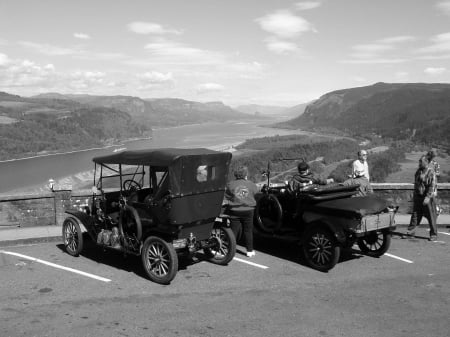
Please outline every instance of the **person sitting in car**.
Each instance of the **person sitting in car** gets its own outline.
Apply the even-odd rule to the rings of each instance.
[[[309,164],[303,161],[299,163],[297,167],[298,173],[293,176],[292,181],[292,188],[295,190],[313,184],[326,185],[334,182],[333,178],[325,179],[314,173],[310,171]]]

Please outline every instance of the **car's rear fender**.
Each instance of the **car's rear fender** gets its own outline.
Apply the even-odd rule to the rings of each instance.
[[[75,221],[79,224],[82,231],[88,232],[91,237],[94,241],[96,240],[96,236],[94,226],[93,220],[92,220],[91,216],[84,212],[75,210],[67,210],[64,212],[70,215],[65,219],[69,218]]]
[[[305,224],[306,224],[305,228],[305,232],[314,227],[319,226],[325,227],[327,229],[332,233],[336,239],[338,243],[343,244],[347,241],[347,237],[343,229],[342,224],[337,223],[326,217],[321,216],[315,217],[308,217],[308,214],[303,214]]]

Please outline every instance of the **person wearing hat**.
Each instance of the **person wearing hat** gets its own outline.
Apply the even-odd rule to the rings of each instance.
[[[248,174],[248,170],[246,166],[239,166],[234,172],[235,179],[227,183],[223,204],[226,208],[226,214],[230,216],[231,228],[237,240],[239,239],[241,231],[242,230],[245,242],[247,253],[246,252],[247,257],[252,257],[256,255],[253,249],[253,224],[254,210],[256,206],[255,194],[258,192],[258,188],[256,184],[247,179]]]
[[[369,182],[370,180],[369,169],[367,161],[367,157],[368,155],[366,150],[361,150],[357,152],[358,158],[358,159],[353,162],[352,165],[352,178],[356,178],[356,172],[363,172],[363,176],[365,176]]]
[[[297,165],[298,173],[293,176],[292,181],[292,187],[294,190],[313,184],[326,185],[334,182],[333,178],[324,179],[310,171],[310,168],[307,162],[302,161]]]
[[[358,190],[358,192],[352,197],[357,197],[366,196],[367,194],[371,194],[373,193],[373,189],[371,187],[369,180],[365,177],[364,172],[360,170],[356,170],[354,173],[355,177],[351,178],[348,179],[341,183],[341,185],[346,186],[348,186],[359,185]]]

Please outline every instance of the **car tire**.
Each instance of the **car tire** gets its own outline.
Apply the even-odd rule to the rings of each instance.
[[[322,226],[314,226],[307,230],[305,234],[302,249],[303,256],[308,266],[319,271],[326,272],[332,269],[337,263],[339,261],[341,249],[330,230]]]
[[[234,258],[236,251],[236,239],[233,232],[230,228],[222,227],[216,227],[212,229],[210,240],[215,244],[215,247],[208,248],[204,248],[204,252],[208,260],[209,261],[215,264],[222,265],[226,265]]]
[[[392,234],[386,231],[372,231],[365,236],[358,239],[357,243],[361,251],[365,254],[372,257],[379,257],[386,253],[390,247]]]
[[[70,218],[64,220],[62,228],[62,236],[65,249],[67,253],[73,256],[78,256],[83,248],[83,234],[81,228],[77,220]]]
[[[175,277],[178,271],[178,258],[173,245],[158,237],[150,236],[144,242],[141,255],[143,266],[146,274],[150,280],[159,284],[169,284]]]
[[[259,199],[256,206],[255,211],[255,225],[256,229],[264,233],[273,233],[277,231],[281,228],[283,214],[282,207],[278,199],[275,195],[270,194],[266,194]]]

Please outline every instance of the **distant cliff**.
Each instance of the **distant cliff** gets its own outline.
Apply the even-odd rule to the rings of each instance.
[[[420,83],[400,84],[378,83],[370,86],[333,91],[324,95],[314,102],[308,105],[303,114],[298,117],[280,125],[310,130],[315,129],[327,129],[334,128],[355,135],[362,135],[375,134],[396,139],[410,139],[419,142],[450,145],[450,84],[424,84]]]
[[[220,102],[211,102],[203,103],[173,98],[142,99],[142,98],[130,96],[104,96],[82,95],[63,95],[64,98],[83,104],[117,109],[126,112],[136,120],[140,122],[148,123],[153,127],[165,127],[213,121],[224,121],[234,119],[252,118],[253,116],[236,111]],[[46,94],[35,97],[43,98],[56,97],[61,98],[61,94]]]

